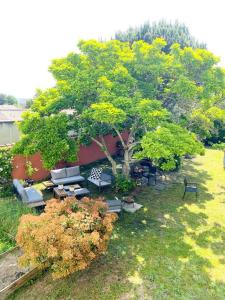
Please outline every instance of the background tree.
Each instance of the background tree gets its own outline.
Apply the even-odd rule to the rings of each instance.
[[[131,27],[124,32],[120,31],[115,34],[115,39],[132,44],[136,41],[143,40],[148,43],[152,45],[153,40],[157,38],[163,38],[167,43],[163,49],[167,54],[170,50],[170,47],[175,43],[179,43],[182,48],[186,47],[199,48],[206,48],[206,44],[198,42],[190,33],[188,27],[184,24],[180,23],[177,21],[173,23],[164,20],[160,20],[162,21],[151,23],[147,22],[142,25],[135,27]]]
[[[0,94],[0,105],[17,105],[18,103],[17,99],[14,97],[10,95],[2,94]]]
[[[44,91],[39,91],[33,103],[30,114],[22,121],[21,130],[26,134],[17,147],[17,151],[26,152],[24,145],[28,145],[35,139],[29,138],[34,134],[28,129],[32,121],[32,115],[37,119],[47,120],[54,117],[63,109],[68,108],[73,109],[74,114],[62,125],[55,121],[55,127],[73,128],[77,133],[77,143],[87,144],[93,141],[99,145],[111,163],[114,173],[116,173],[115,161],[111,157],[104,139],[105,134],[111,133],[118,136],[124,149],[124,163],[123,170],[126,177],[129,172],[129,161],[134,152],[138,157],[145,156],[154,159],[156,163],[161,158],[168,159],[168,164],[164,168],[171,168],[174,163],[172,155],[199,152],[201,148],[195,137],[190,132],[196,132],[199,139],[204,139],[205,127],[201,133],[198,129],[199,116],[203,119],[213,115],[210,111],[216,110],[218,116],[223,113],[225,84],[224,80],[225,76],[224,70],[217,66],[219,59],[205,49],[193,49],[189,47],[182,49],[179,44],[173,44],[169,53],[163,51],[167,41],[157,37],[151,44],[141,41],[134,42],[132,46],[127,43],[116,41],[100,42],[93,40],[79,42],[80,53],[70,53],[67,57],[54,60],[50,69],[56,81],[56,86]],[[52,165],[59,156],[69,151],[71,144],[66,142],[67,147],[59,152],[54,150],[56,146],[52,143],[52,152],[59,154],[54,156],[49,164],[50,154],[43,157],[45,165]],[[47,141],[41,136],[37,149],[42,153],[47,147]],[[123,140],[121,134],[126,129],[129,133],[128,141]],[[176,146],[176,139],[185,140],[178,150]],[[161,157],[153,155],[153,148],[157,152],[160,146]],[[167,151],[162,151],[168,141]],[[211,123],[215,124],[215,117]],[[161,142],[163,137],[166,142]],[[27,125],[23,129],[23,123]],[[60,137],[60,129],[57,136]],[[62,130],[65,136],[67,132]]]
[[[27,101],[26,99],[25,108],[28,109],[32,106],[33,102],[33,99],[28,99]]]

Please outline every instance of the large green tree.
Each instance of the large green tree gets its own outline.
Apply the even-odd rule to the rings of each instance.
[[[200,121],[209,118],[212,126],[214,122],[213,109],[222,119],[223,111],[225,85],[224,81],[225,75],[224,70],[217,65],[219,59],[205,49],[194,49],[190,47],[181,48],[179,44],[173,44],[168,54],[163,50],[167,42],[159,37],[150,44],[143,41],[134,42],[131,47],[129,43],[117,41],[99,42],[94,40],[82,41],[78,45],[80,53],[70,53],[67,57],[53,60],[50,70],[56,80],[55,87],[43,91],[39,90],[33,103],[29,117],[25,116],[21,126],[24,135],[17,147],[17,151],[23,153],[29,143],[36,143],[35,150],[42,153],[44,149],[41,137],[39,143],[30,138],[35,133],[35,137],[42,136],[41,126],[37,126],[30,131],[23,128],[23,124],[32,122],[31,116],[34,115],[46,121],[57,116],[64,109],[73,109],[74,113],[66,122],[68,128],[76,130],[77,143],[87,143],[93,141],[98,144],[111,162],[114,174],[116,171],[116,164],[108,149],[104,136],[110,132],[118,136],[124,149],[124,160],[123,173],[128,176],[131,157],[148,157],[154,160],[156,164],[164,157],[166,162],[163,167],[167,169],[174,167],[174,155],[178,155],[198,153],[203,151],[193,132],[197,133],[198,139],[204,138],[208,123]],[[67,146],[56,156],[51,161],[51,165],[57,162],[58,156],[63,155],[67,157],[73,144],[67,141]],[[121,132],[126,131],[130,132],[128,140],[123,139]],[[43,159],[49,167],[49,157],[45,156]],[[201,132],[197,125],[201,123]],[[54,126],[59,127],[56,121]],[[54,143],[50,146],[54,149]]]
[[[164,20],[160,20],[162,21],[151,23],[147,22],[142,25],[135,27],[131,27],[124,32],[120,31],[115,34],[115,39],[125,42],[129,42],[131,44],[139,40],[143,40],[148,43],[152,43],[154,39],[158,38],[162,38],[166,40],[167,44],[163,49],[165,52],[169,52],[171,45],[175,43],[179,43],[182,48],[186,47],[199,48],[206,48],[206,45],[197,41],[190,33],[188,27],[184,24],[182,24],[177,21],[173,23]]]

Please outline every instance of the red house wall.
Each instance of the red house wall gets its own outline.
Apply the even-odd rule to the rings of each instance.
[[[92,145],[86,146],[81,145],[80,149],[78,153],[78,160],[73,163],[69,163],[62,161],[57,164],[55,168],[59,168],[67,166],[78,165],[85,165],[98,160],[105,158],[105,154],[101,150],[99,146],[95,143],[90,144]],[[50,172],[43,167],[41,156],[39,153],[37,153],[27,158],[37,170],[32,177],[32,179],[37,180],[41,180],[46,178],[49,176]],[[13,160],[13,168],[12,177],[19,179],[26,179],[27,177],[25,167],[26,162],[26,158],[20,155],[16,155]],[[114,137],[111,135],[106,135],[105,139],[107,146],[111,154],[115,154],[116,150],[116,143],[119,139],[118,137]],[[122,135],[125,140],[128,136],[128,133],[123,133]]]

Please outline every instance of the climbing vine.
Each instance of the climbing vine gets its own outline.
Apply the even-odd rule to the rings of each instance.
[[[10,147],[0,147],[0,196],[8,196],[11,192],[12,187],[11,184],[12,163],[12,152]]]

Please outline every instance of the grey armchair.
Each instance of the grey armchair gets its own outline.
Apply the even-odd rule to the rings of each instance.
[[[90,175],[87,180],[98,187],[100,192],[102,187],[110,186],[112,183],[112,176],[108,174],[104,173],[103,172],[101,168],[93,168]]]
[[[25,189],[18,179],[14,179],[13,181],[13,185],[16,192],[20,197],[23,203],[30,207],[33,207],[44,206],[45,204],[42,193],[34,188],[35,187],[26,187]]]

